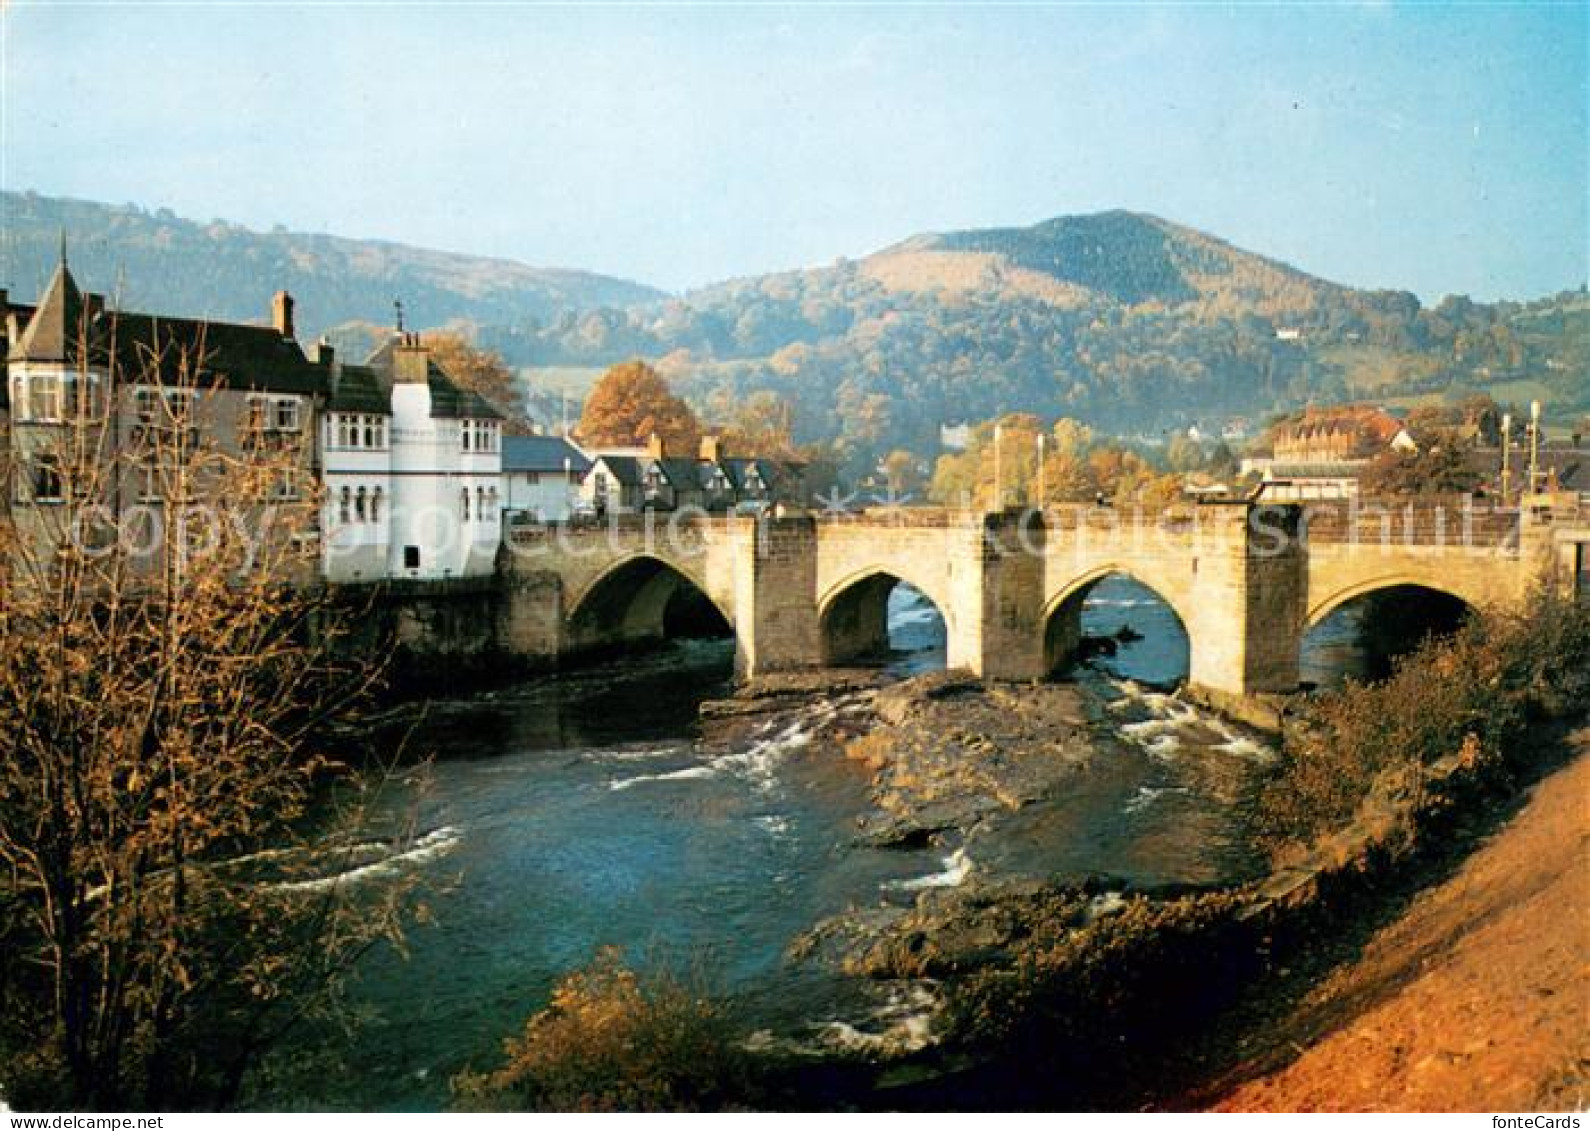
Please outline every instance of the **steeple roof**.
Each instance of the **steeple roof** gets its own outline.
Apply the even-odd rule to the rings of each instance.
[[[63,256],[25,329],[11,347],[10,356],[13,360],[47,362],[62,362],[75,360],[75,350],[86,328],[83,323],[85,304],[84,297],[72,276]]]

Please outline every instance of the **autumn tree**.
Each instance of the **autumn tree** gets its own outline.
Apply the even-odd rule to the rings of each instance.
[[[1093,502],[1101,495],[1116,503],[1159,507],[1177,499],[1181,485],[1180,476],[1164,474],[1136,452],[1097,437],[1085,426],[1063,418],[1047,433],[1038,418],[1029,414],[1008,414],[996,422],[986,422],[973,426],[966,451],[941,456],[935,467],[929,496],[944,505],[995,509],[997,493],[1003,505],[1033,506],[1042,503]]]
[[[718,419],[726,449],[733,454],[778,457],[790,456],[796,451],[793,437],[794,407],[789,400],[770,390],[757,391],[731,407]]]
[[[634,446],[646,444],[653,434],[658,435],[670,451],[694,455],[699,443],[701,427],[694,413],[683,400],[672,392],[667,383],[649,364],[637,359],[616,365],[608,369],[587,398],[576,433],[584,443],[595,446]]]
[[[1360,488],[1366,494],[1388,496],[1447,495],[1471,493],[1481,486],[1485,477],[1471,465],[1462,447],[1450,433],[1439,437],[1433,437],[1417,451],[1407,452],[1390,449],[1373,458],[1360,477]]]
[[[234,1100],[256,1053],[329,1004],[350,961],[394,926],[395,894],[370,890],[356,908],[338,884],[301,886],[304,869],[338,865],[292,847],[315,784],[334,768],[319,738],[328,722],[359,701],[368,676],[335,658],[333,612],[290,582],[313,574],[318,496],[303,470],[305,436],[269,433],[246,415],[231,437],[205,382],[203,342],[150,347],[141,370],[100,381],[84,362],[72,383],[63,422],[7,445],[0,479],[53,489],[49,506],[18,502],[0,537],[0,953],[0,1087],[17,1107],[138,1109],[224,1106]],[[136,384],[152,394],[131,439],[116,439],[108,398]]]
[[[895,449],[886,455],[880,465],[888,491],[897,498],[916,494],[924,485],[924,477],[921,470],[921,462],[914,453],[903,449]]]
[[[527,435],[534,432],[528,417],[525,390],[499,353],[473,345],[459,334],[438,331],[425,333],[423,340],[437,364],[460,386],[486,399],[504,415],[503,430],[508,435]]]

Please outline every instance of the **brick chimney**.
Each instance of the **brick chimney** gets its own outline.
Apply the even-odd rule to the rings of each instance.
[[[318,342],[316,348],[316,363],[328,367],[332,366],[335,361],[335,349],[327,338],[322,337]]]
[[[393,350],[393,379],[395,383],[414,384],[426,384],[428,380],[428,352],[417,333],[404,333]]]
[[[715,435],[703,435],[700,441],[699,454],[699,460],[716,463],[722,459],[721,438]]]
[[[294,300],[285,289],[275,293],[272,300],[272,325],[282,337],[290,339],[295,337],[293,316]]]
[[[661,437],[658,433],[654,432],[649,437],[647,448],[647,452],[650,457],[656,459],[661,459],[665,457],[665,447]]]

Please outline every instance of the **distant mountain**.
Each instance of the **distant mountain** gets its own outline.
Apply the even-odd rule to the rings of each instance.
[[[392,298],[402,297],[410,326],[472,323],[478,341],[537,373],[536,387],[561,414],[561,392],[581,390],[593,370],[634,356],[652,359],[709,417],[726,418],[751,393],[769,389],[794,403],[798,439],[835,442],[854,473],[894,447],[930,456],[938,447],[940,426],[1015,411],[1078,417],[1103,430],[1150,437],[1197,422],[1206,431],[1240,417],[1256,428],[1268,416],[1308,404],[1363,399],[1394,405],[1487,391],[1520,405],[1538,397],[1559,425],[1590,409],[1590,297],[1582,290],[1536,301],[1482,304],[1455,296],[1427,309],[1413,293],[1346,288],[1152,215],[1121,211],[1055,218],[1034,225],[919,235],[854,261],[731,280],[675,297],[623,280],[376,242],[192,223],[164,212],[11,194],[1,197],[0,285],[29,298],[54,264],[59,229],[68,230],[73,268],[88,288],[113,290],[120,277],[126,307],[263,320],[271,291],[284,286],[297,296],[302,341],[328,328],[340,343],[361,341],[390,320]]]
[[[360,320],[388,324],[399,297],[413,326],[434,326],[452,322],[508,322],[530,317],[551,320],[568,311],[624,306],[663,298],[662,291],[585,271],[532,267],[508,260],[463,255],[385,242],[274,230],[257,232],[222,221],[200,224],[170,213],[22,193],[0,193],[0,285],[29,301],[47,279],[57,259],[60,233],[65,232],[74,273],[86,288],[119,294],[125,307],[244,321],[264,319],[272,291],[285,288],[295,295],[302,341],[338,324]]]
[[[1154,216],[1118,211],[1053,219],[1030,226],[920,235],[853,262],[733,280],[656,303],[484,329],[481,337],[523,365],[600,366],[635,354],[656,359],[698,404],[723,413],[752,392],[769,389],[794,401],[801,438],[837,441],[857,465],[897,446],[928,454],[937,448],[939,425],[1015,411],[1074,416],[1111,431],[1149,436],[1194,423],[1218,426],[1239,417],[1256,426],[1266,417],[1314,401],[1439,399],[1487,389],[1512,397],[1544,396],[1561,415],[1590,407],[1590,356],[1585,295],[1580,291],[1533,303],[1478,304],[1457,296],[1427,310],[1412,293],[1348,289]]]
[[[1069,307],[1099,297],[1125,305],[1227,302],[1266,316],[1294,314],[1310,306],[1323,291],[1340,295],[1344,290],[1290,267],[1235,248],[1204,233],[1143,214],[1115,211],[1090,215],[1058,217],[1026,228],[983,229],[920,236],[866,258],[863,269],[894,289],[966,290],[970,281],[999,280],[1005,288]]]

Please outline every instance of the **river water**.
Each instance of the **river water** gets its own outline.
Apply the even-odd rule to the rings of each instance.
[[[699,742],[697,704],[730,691],[731,642],[685,640],[655,654],[527,683],[512,690],[435,703],[408,743],[437,760],[390,788],[372,831],[417,816],[418,841],[389,862],[427,881],[432,922],[408,929],[406,957],[384,947],[365,958],[351,988],[359,1012],[349,1033],[311,1032],[257,1076],[251,1102],[263,1108],[433,1109],[447,1104],[449,1076],[493,1063],[504,1039],[545,1003],[556,980],[607,945],[621,945],[631,963],[665,962],[689,968],[761,1030],[813,1044],[865,1040],[911,1009],[906,989],[854,984],[813,964],[786,961],[786,946],[804,929],[847,908],[911,900],[923,886],[957,883],[974,869],[996,875],[1107,876],[1135,886],[1241,877],[1256,865],[1244,836],[1243,799],[1273,753],[1255,739],[1152,688],[1186,675],[1186,638],[1169,607],[1130,580],[1109,578],[1094,589],[1084,609],[1084,631],[1105,636],[1128,624],[1143,637],[1078,677],[1115,742],[1060,798],[1019,811],[973,842],[903,851],[855,844],[856,818],[868,810],[866,773],[811,736],[831,702],[773,722],[725,748]],[[890,603],[894,669],[902,675],[943,665],[943,624],[920,596],[901,586]]]

